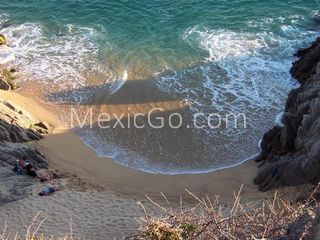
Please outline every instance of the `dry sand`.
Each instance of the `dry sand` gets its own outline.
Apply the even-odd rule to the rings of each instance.
[[[184,199],[191,199],[190,195],[186,193],[185,188],[200,196],[206,195],[210,196],[219,195],[224,202],[233,202],[233,193],[238,191],[243,183],[242,198],[245,202],[262,198],[267,196],[259,191],[252,181],[258,168],[252,160],[238,166],[205,174],[189,174],[173,175],[151,174],[132,169],[118,164],[111,159],[97,157],[95,153],[68,129],[60,125],[54,115],[31,99],[12,92],[1,92],[2,96],[10,100],[28,111],[40,121],[47,121],[52,127],[52,133],[39,142],[33,144],[46,156],[49,161],[50,166],[57,169],[75,173],[86,181],[103,187],[104,192],[79,192],[72,190],[65,190],[48,197],[31,196],[23,200],[6,204],[0,207],[0,221],[8,220],[9,225],[17,229],[23,227],[40,209],[47,218],[43,231],[56,235],[57,232],[68,232],[71,216],[75,235],[88,239],[111,239],[115,236],[121,236],[137,227],[134,218],[140,215],[141,210],[136,201],[146,201],[145,194],[160,200],[160,192],[164,193],[171,201],[178,203],[181,195]]]
[[[17,231],[22,235],[27,227],[32,221],[33,217],[41,211],[37,223],[46,218],[45,222],[42,226],[40,231],[47,235],[60,236],[64,233],[70,233],[70,225],[71,223],[73,235],[82,239],[88,239],[107,240],[116,238],[119,239],[126,234],[134,231],[139,226],[136,220],[142,213],[135,200],[120,195],[110,191],[106,192],[73,192],[65,190],[54,194],[53,196],[47,197],[31,196],[22,200],[6,204],[0,207],[0,223],[3,227],[5,219],[7,225]]]

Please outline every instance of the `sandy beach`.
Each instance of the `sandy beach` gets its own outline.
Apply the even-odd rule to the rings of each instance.
[[[43,231],[50,234],[69,232],[70,219],[72,218],[74,235],[88,239],[104,239],[107,234],[110,238],[122,236],[136,229],[138,223],[133,220],[141,214],[141,209],[136,202],[148,202],[145,193],[155,201],[164,202],[161,192],[170,200],[173,205],[179,205],[181,196],[187,204],[193,198],[184,190],[188,190],[200,197],[207,195],[211,197],[219,195],[223,202],[230,203],[234,200],[234,195],[243,184],[242,197],[243,201],[251,201],[263,198],[266,194],[259,192],[257,188],[253,183],[253,179],[256,173],[256,163],[249,161],[235,167],[204,174],[187,174],[175,175],[153,174],[143,172],[117,164],[114,160],[99,157],[68,129],[59,124],[58,120],[53,114],[33,100],[22,96],[14,92],[1,92],[2,97],[11,101],[28,111],[32,116],[40,121],[47,121],[52,127],[52,132],[41,140],[32,144],[45,155],[51,168],[65,171],[79,176],[83,183],[91,184],[92,189],[87,188],[83,191],[72,188],[59,192],[49,197],[42,198],[37,196],[37,189],[40,190],[40,184],[29,198],[6,204],[0,208],[0,219],[16,229],[29,223],[32,216],[41,211],[43,216],[47,218]]]
[[[76,173],[87,180],[104,187],[122,192],[126,192],[140,194],[158,194],[161,192],[168,196],[178,197],[176,196],[187,195],[185,189],[197,194],[219,195],[226,201],[233,201],[233,191],[237,191],[243,183],[243,190],[244,196],[249,199],[261,198],[262,194],[257,191],[257,187],[251,182],[255,175],[257,165],[252,161],[248,161],[238,166],[208,173],[198,174],[182,174],[176,175],[152,174],[140,171],[117,164],[111,159],[97,157],[95,153],[89,148],[76,136],[68,129],[59,124],[55,116],[38,104],[32,100],[11,92],[4,92],[3,96],[7,97],[30,112],[33,116],[41,121],[47,121],[52,127],[52,133],[47,136],[42,140],[34,144],[47,158],[51,167]]]

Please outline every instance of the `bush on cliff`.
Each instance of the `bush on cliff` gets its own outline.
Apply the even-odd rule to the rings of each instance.
[[[154,202],[163,212],[162,216],[154,215],[149,215],[142,205],[145,214],[140,220],[141,225],[137,234],[126,237],[127,240],[205,240],[209,239],[213,240],[242,239],[270,239],[277,240],[314,239],[314,232],[313,227],[319,223],[320,217],[319,203],[315,199],[315,192],[310,196],[293,203],[277,196],[277,192],[273,197],[249,204],[242,204],[240,200],[240,195],[238,194],[232,207],[227,208],[219,202],[218,197],[212,200],[208,198],[199,198],[190,193],[191,195],[195,197],[198,203],[195,207],[182,208],[179,210],[172,210],[168,203],[169,209],[164,208],[158,204]]]

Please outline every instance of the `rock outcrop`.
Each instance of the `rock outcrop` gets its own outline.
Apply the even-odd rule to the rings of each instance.
[[[318,183],[320,179],[320,38],[313,43],[311,47],[301,50],[296,54],[299,59],[293,65],[291,71],[292,76],[297,79],[300,84],[299,88],[294,89],[289,93],[282,119],[283,127],[276,126],[264,135],[261,144],[262,151],[256,161],[260,163],[258,174],[254,182],[259,185],[260,190],[265,191],[271,188],[281,186],[289,186],[307,183]]]
[[[17,161],[25,157],[31,164],[37,168],[47,168],[48,164],[44,156],[38,151],[32,147],[27,142],[41,139],[43,134],[48,134],[50,127],[47,123],[39,122],[24,110],[9,101],[2,98],[0,93],[0,204],[20,199],[29,194],[32,186],[38,182],[31,177],[26,175],[18,175],[12,171],[13,167],[17,165]],[[16,88],[14,72],[17,72],[13,69],[0,69],[0,89],[3,90],[12,90]],[[7,41],[5,37],[0,34],[0,45],[7,45]]]
[[[1,70],[0,68],[0,89],[3,90],[7,91],[10,90],[15,90],[17,88],[15,83],[14,81],[15,79],[14,74],[15,70],[14,69],[8,70],[7,69]]]
[[[27,142],[41,139],[43,133],[48,133],[49,127],[47,124],[38,122],[29,114],[25,110],[18,107],[12,103],[0,97],[0,204],[20,199],[29,194],[32,186],[38,182],[29,176],[25,175],[17,175],[12,170],[18,160],[26,157],[30,163],[39,168],[47,168],[48,164],[44,156],[37,150],[25,143]]]
[[[0,89],[3,90],[7,91],[9,90],[13,90],[17,88],[15,82],[15,78],[14,73],[17,71],[14,69],[0,69]],[[5,46],[3,47],[7,47],[7,41],[4,35],[0,34],[0,47]]]

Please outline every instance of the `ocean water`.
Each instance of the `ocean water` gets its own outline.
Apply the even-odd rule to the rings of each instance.
[[[259,153],[257,145],[264,132],[275,124],[274,119],[282,111],[287,93],[298,84],[288,74],[296,51],[309,44],[319,35],[320,23],[318,10],[320,5],[320,0],[288,0],[284,1],[238,0],[138,0],[103,1],[65,0],[38,1],[2,0],[0,7],[0,33],[8,36],[9,48],[0,48],[0,64],[17,68],[22,77],[19,81],[23,92],[38,91],[45,102],[56,109],[62,121],[69,126],[70,107],[76,107],[81,114],[85,114],[89,107],[93,108],[94,116],[98,116],[101,112],[130,114],[141,112],[145,114],[154,107],[164,108],[162,116],[166,117],[173,112],[184,112],[189,123],[197,113],[205,113],[199,121],[205,123],[207,114],[218,113],[224,116],[229,113],[246,115],[247,128],[224,128],[213,129],[206,126],[200,129],[192,128],[174,130],[167,127],[159,130],[148,128],[142,130],[132,129],[101,129],[89,126],[73,129],[98,155],[110,157],[119,163],[145,171],[167,173],[185,173],[204,172],[235,165]]]

